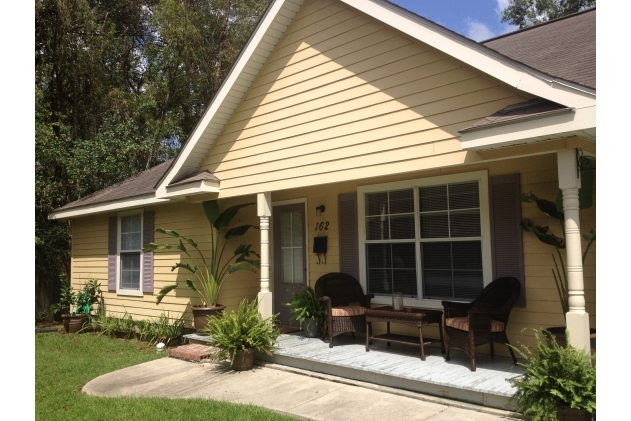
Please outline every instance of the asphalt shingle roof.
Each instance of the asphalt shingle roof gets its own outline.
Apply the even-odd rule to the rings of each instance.
[[[596,8],[566,16],[558,19],[481,42],[481,44],[521,63],[554,77],[596,90]]]
[[[66,210],[72,208],[106,202],[148,194],[155,192],[157,182],[169,168],[173,160],[168,160],[141,173],[133,177],[96,192],[90,195],[67,204],[56,210]]]

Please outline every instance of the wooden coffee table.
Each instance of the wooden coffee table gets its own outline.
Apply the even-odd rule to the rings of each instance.
[[[442,326],[442,317],[443,313],[441,310],[418,308],[407,308],[403,311],[394,311],[391,305],[382,307],[365,309],[366,323],[366,351],[370,352],[370,344],[372,340],[386,341],[389,346],[391,342],[406,344],[419,345],[420,349],[421,360],[425,361],[424,345],[432,343],[432,341],[424,342],[422,331],[422,327],[430,324],[437,323],[439,328],[442,354],[445,354]],[[390,333],[390,323],[398,323],[417,327],[419,331],[419,337],[407,335],[396,334]],[[376,336],[371,336],[372,331],[371,326],[372,322],[387,322],[387,333]]]

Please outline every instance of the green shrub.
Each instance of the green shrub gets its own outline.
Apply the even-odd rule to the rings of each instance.
[[[518,390],[513,397],[517,400],[517,411],[525,415],[530,415],[533,421],[539,421],[558,420],[558,410],[563,406],[579,409],[584,409],[591,413],[596,410],[596,366],[595,355],[590,356],[585,350],[578,350],[568,345],[565,347],[559,346],[553,334],[545,330],[543,332],[546,337],[545,343],[540,340],[539,333],[536,329],[535,334],[537,341],[536,353],[522,344],[520,348],[508,345],[526,359],[526,363],[517,362],[517,365],[526,369],[526,374],[506,380]],[[569,336],[566,341],[569,344]]]
[[[316,298],[315,291],[309,286],[298,293],[293,293],[291,300],[285,304],[292,312],[291,320],[295,320],[299,322],[299,328],[302,329],[303,322],[308,318],[313,318],[315,321],[317,326],[324,331],[327,327],[326,309],[324,303]]]
[[[212,342],[219,350],[215,356],[219,360],[223,360],[230,356],[231,366],[233,365],[236,351],[246,349],[253,349],[271,355],[277,343],[276,339],[280,332],[276,324],[277,314],[264,320],[258,312],[258,300],[253,300],[249,304],[245,298],[240,304],[237,311],[224,312],[219,316],[210,318],[205,330]]]
[[[91,322],[87,328],[91,328],[100,332],[100,334],[110,336],[122,336],[129,338],[138,335],[140,340],[148,342],[152,345],[159,342],[164,342],[167,346],[174,339],[181,337],[185,329],[188,320],[185,315],[171,321],[168,312],[160,315],[157,319],[135,320],[130,314],[126,313],[122,316],[109,316],[93,317]]]

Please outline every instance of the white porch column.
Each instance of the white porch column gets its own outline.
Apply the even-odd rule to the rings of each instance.
[[[269,233],[271,210],[271,192],[257,194],[257,214],[260,219],[260,226],[261,242],[260,249],[261,263],[260,271],[261,275],[260,290],[258,294],[259,312],[264,319],[272,316],[272,294],[270,290],[270,262],[269,239]]]
[[[589,322],[589,316],[585,309],[581,238],[580,228],[578,191],[581,186],[577,170],[577,158],[575,149],[557,150],[559,187],[562,191],[565,221],[566,265],[568,275],[569,311],[566,315],[566,322],[570,335],[570,344],[577,349],[586,349],[589,353],[590,347]]]

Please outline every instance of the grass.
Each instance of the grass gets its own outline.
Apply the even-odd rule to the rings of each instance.
[[[143,420],[269,420],[290,421],[296,419],[263,408],[250,405],[239,405],[225,402],[202,399],[135,398],[129,397],[111,398],[88,396],[81,392],[82,387],[91,380],[101,375],[123,368],[159,358],[165,358],[166,354],[157,354],[154,348],[136,340],[126,340],[88,334],[74,334],[44,333],[35,335],[35,413],[38,420]]]

